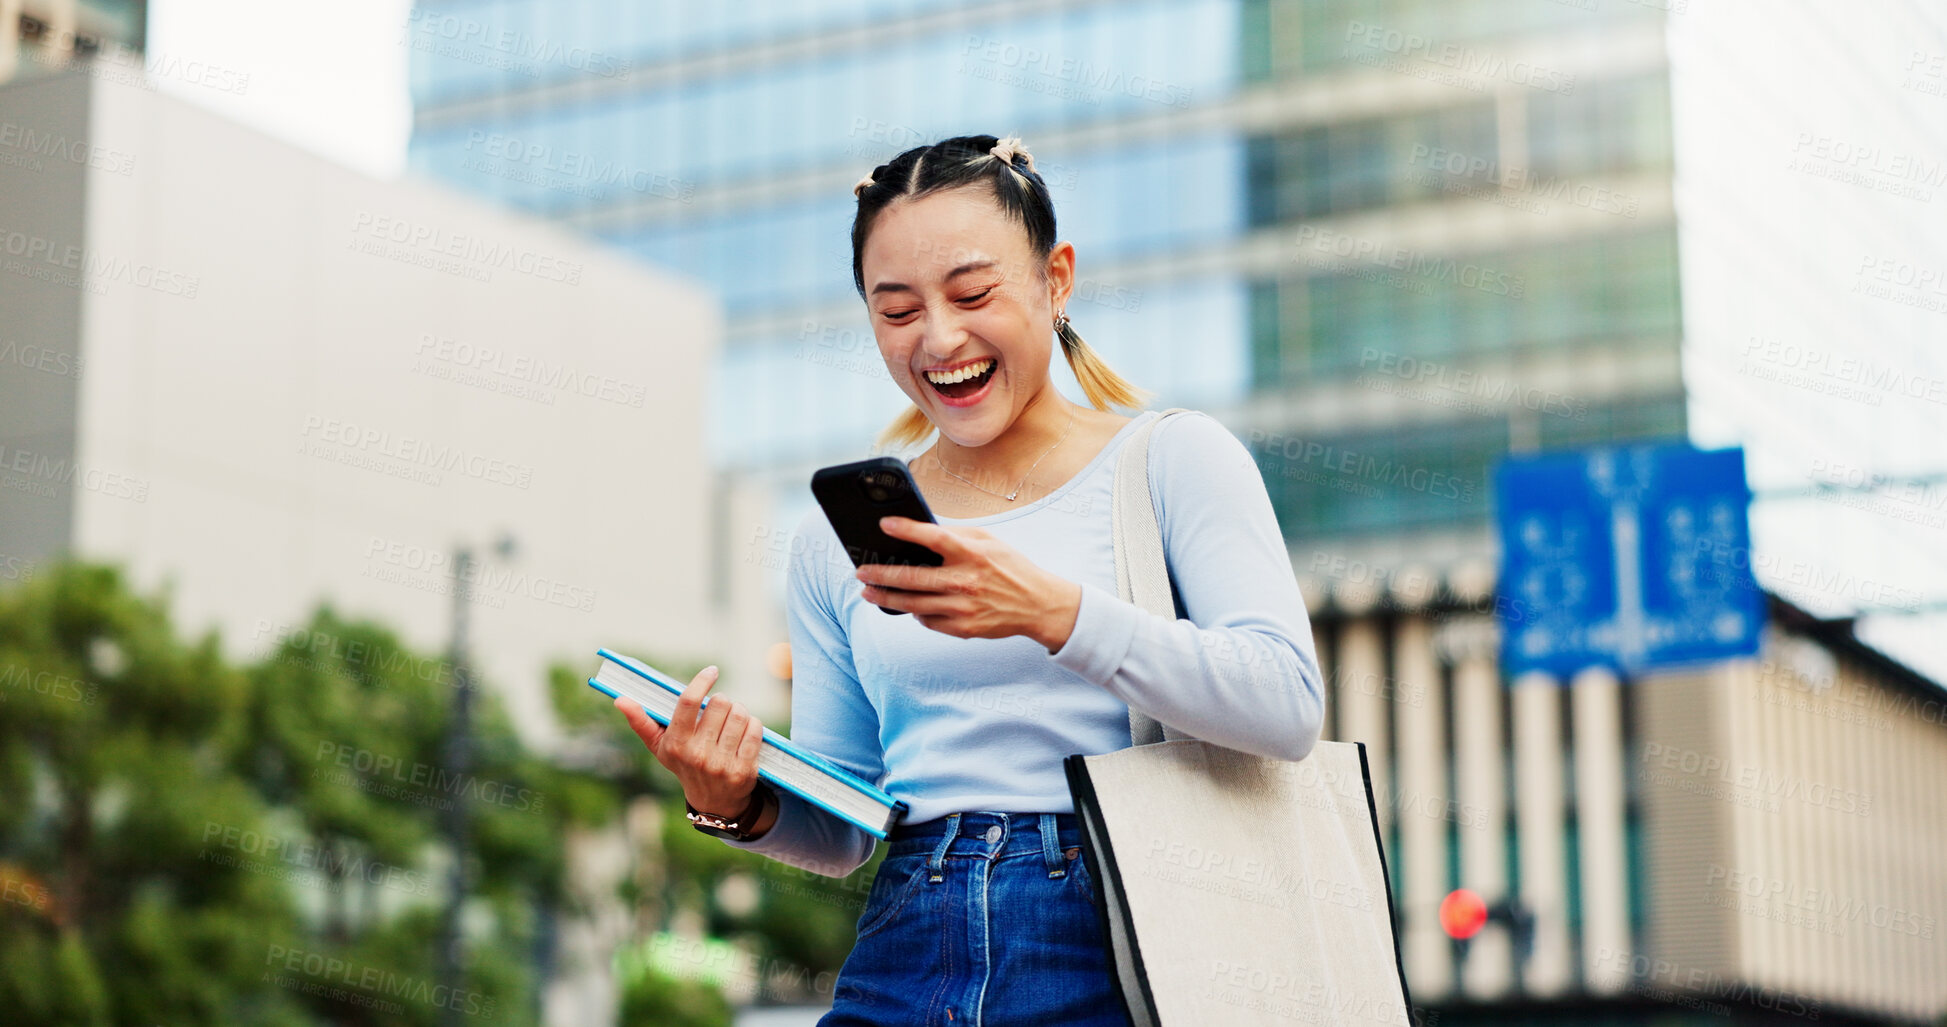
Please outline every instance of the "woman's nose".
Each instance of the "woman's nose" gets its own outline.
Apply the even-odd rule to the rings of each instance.
[[[963,313],[949,306],[946,310],[928,312],[922,331],[921,346],[923,352],[929,355],[928,365],[949,360],[952,354],[959,351],[970,337]]]

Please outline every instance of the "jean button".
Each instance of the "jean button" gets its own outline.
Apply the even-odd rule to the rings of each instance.
[[[1002,833],[1000,826],[994,825],[989,827],[985,833],[985,840],[989,843],[994,843],[1000,840]]]

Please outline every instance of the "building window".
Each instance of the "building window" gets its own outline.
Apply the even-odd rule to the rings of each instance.
[[[1244,0],[1241,11],[1243,70],[1250,81],[1278,78],[1392,58],[1404,62],[1419,59],[1403,50],[1398,40],[1410,35],[1436,46],[1473,46],[1482,52],[1477,60],[1485,63],[1501,55],[1490,42],[1494,37],[1545,31],[1601,33],[1623,22],[1654,20],[1662,15],[1653,5],[1577,3],[1508,3],[1503,0],[1447,0],[1437,3],[1375,3],[1370,0]]]
[[[1671,135],[1667,79],[1658,74],[1593,83],[1568,94],[1542,93],[1528,102],[1528,166],[1503,166],[1494,101],[1486,99],[1439,109],[1305,127],[1249,140],[1246,186],[1250,224],[1260,226],[1406,203],[1489,199],[1513,209],[1540,212],[1576,203],[1631,217],[1633,197],[1598,193],[1579,178],[1671,168]]]
[[[1399,531],[1486,525],[1491,509],[1491,470],[1510,450],[1510,423],[1506,417],[1477,417],[1382,431],[1300,437],[1253,431],[1249,445],[1286,538],[1329,538]],[[1636,441],[1667,441],[1683,438],[1686,428],[1684,399],[1678,394],[1645,397],[1614,405],[1590,408],[1584,419],[1544,418],[1541,439],[1547,449]],[[1554,422],[1570,427],[1550,431]]]
[[[1323,379],[1348,378],[1370,369],[1374,357],[1456,360],[1485,354],[1534,352],[1581,346],[1675,349],[1680,329],[1677,254],[1673,230],[1666,226],[1652,230],[1599,236],[1512,251],[1444,256],[1409,254],[1407,259],[1252,283],[1252,387],[1262,389],[1315,384]]]

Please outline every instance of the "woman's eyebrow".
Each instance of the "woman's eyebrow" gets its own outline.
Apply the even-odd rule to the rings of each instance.
[[[974,271],[987,269],[997,266],[997,262],[993,260],[981,260],[964,264],[955,268],[945,276],[945,280],[950,280],[960,275]],[[915,291],[912,287],[903,283],[891,282],[882,282],[875,285],[871,291],[872,296],[887,292],[902,291],[908,292]]]

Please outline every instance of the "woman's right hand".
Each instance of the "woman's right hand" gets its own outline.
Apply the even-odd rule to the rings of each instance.
[[[718,669],[712,665],[699,672],[679,696],[668,727],[658,724],[635,702],[618,697],[614,703],[656,759],[676,776],[690,805],[698,811],[730,818],[746,808],[759,779],[757,769],[763,738],[763,726],[748,709],[721,695],[704,705],[704,698],[718,678]]]

